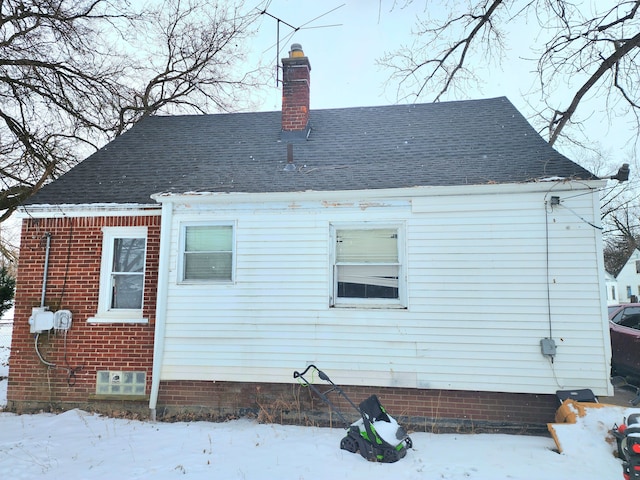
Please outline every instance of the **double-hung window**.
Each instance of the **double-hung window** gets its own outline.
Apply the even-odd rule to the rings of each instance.
[[[226,224],[195,224],[191,225],[183,225],[181,232],[181,255],[180,282],[212,282],[229,283],[234,281],[234,230],[232,225]]]
[[[333,306],[379,306],[402,307],[406,304],[405,300],[404,269],[402,263],[403,255],[402,228],[398,226],[333,226],[332,238],[334,243],[333,282]]]
[[[142,317],[146,255],[147,227],[103,227],[103,239],[98,312],[95,317],[88,319],[94,322],[106,321],[125,322],[147,322]]]

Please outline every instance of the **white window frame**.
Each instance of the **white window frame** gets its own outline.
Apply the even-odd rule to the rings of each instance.
[[[403,309],[407,308],[406,252],[405,237],[405,225],[402,223],[378,223],[360,222],[358,223],[334,223],[330,224],[331,258],[330,292],[332,292],[330,303],[330,307],[361,308],[390,308]],[[338,297],[337,264],[337,251],[336,247],[337,237],[337,232],[341,230],[377,230],[379,229],[395,229],[397,233],[398,267],[398,298],[394,299],[376,298],[366,298]]]
[[[177,283],[182,285],[199,284],[203,284],[226,285],[235,284],[236,274],[236,257],[237,259],[236,233],[237,227],[236,222],[226,221],[212,221],[208,222],[184,222],[180,224],[180,232],[178,254]],[[185,279],[185,263],[186,231],[188,227],[230,227],[232,236],[231,241],[231,278],[222,280],[212,279]]]
[[[148,318],[143,318],[144,298],[144,292],[146,269],[147,242],[148,234],[147,227],[102,227],[103,234],[98,310],[95,316],[88,319],[89,323],[148,323]],[[117,309],[111,308],[111,297],[112,271],[114,251],[114,243],[116,239],[124,239],[143,238],[145,241],[145,265],[142,272],[143,280],[143,295],[141,308],[137,309]]]

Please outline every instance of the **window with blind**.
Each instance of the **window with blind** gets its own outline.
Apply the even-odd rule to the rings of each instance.
[[[384,304],[397,305],[401,304],[402,295],[401,274],[402,269],[398,228],[334,228],[335,248],[334,277],[334,304]]]
[[[185,225],[182,232],[183,238],[181,279],[185,282],[194,281],[233,282],[233,227],[229,225]]]

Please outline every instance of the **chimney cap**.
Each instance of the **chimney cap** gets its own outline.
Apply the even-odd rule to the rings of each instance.
[[[300,57],[304,57],[304,53],[301,44],[297,43],[295,43],[291,45],[291,49],[289,53],[290,58]]]

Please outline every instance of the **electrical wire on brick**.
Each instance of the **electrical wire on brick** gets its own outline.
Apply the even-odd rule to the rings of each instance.
[[[81,371],[84,367],[84,364],[77,367],[71,367],[68,361],[67,356],[67,336],[68,330],[65,329],[63,332],[63,341],[64,361],[66,366],[65,368],[67,371],[67,382],[68,386],[75,386],[77,378],[76,377],[77,372]]]
[[[38,357],[43,364],[51,368],[56,368],[56,364],[55,364],[44,359],[44,358],[40,352],[38,342],[39,344],[39,339],[40,333],[36,333],[35,338],[35,350]]]
[[[64,330],[63,339],[63,347],[65,367],[59,366],[56,364],[45,359],[41,353],[39,347],[39,339],[40,333],[36,333],[35,338],[35,350],[38,357],[42,363],[51,369],[59,369],[67,372],[67,385],[70,387],[75,386],[77,378],[77,373],[83,369],[84,365],[76,367],[71,367],[67,358],[67,330]]]

